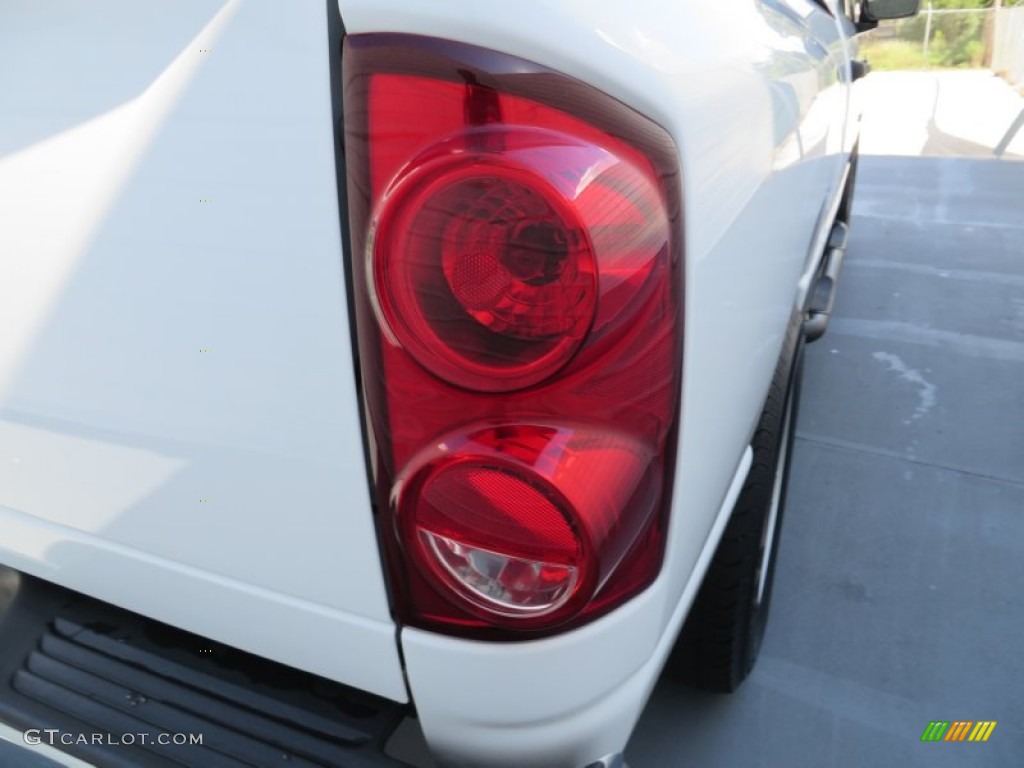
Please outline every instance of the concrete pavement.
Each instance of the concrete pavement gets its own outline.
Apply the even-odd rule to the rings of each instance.
[[[861,152],[866,155],[994,157],[997,147],[1005,158],[1024,159],[1024,125],[1016,124],[1024,112],[1024,98],[1007,83],[988,70],[959,70],[953,71],[897,72],[873,72],[862,84],[864,111],[862,127]]]

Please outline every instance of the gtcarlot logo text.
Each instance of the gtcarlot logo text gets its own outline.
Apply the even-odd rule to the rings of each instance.
[[[99,746],[170,745],[203,745],[203,734],[189,733],[160,733],[156,734],[144,732],[115,734],[111,733],[79,733],[65,732],[58,729],[29,729],[24,732],[23,737],[26,744],[31,745],[46,744],[52,746],[94,745]]]

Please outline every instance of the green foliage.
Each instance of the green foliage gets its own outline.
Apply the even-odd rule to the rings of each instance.
[[[918,17],[888,24],[884,23],[875,34],[867,35],[861,48],[875,69],[968,68],[981,66],[984,55],[984,34],[987,14],[969,11],[991,7],[993,0],[932,0],[935,10],[968,10],[968,13],[940,13],[932,15],[926,61],[923,42],[928,23],[925,9]]]
[[[924,69],[924,60],[922,46],[918,43],[905,40],[883,40],[863,44],[862,53],[870,62],[873,69],[880,71]]]
[[[993,7],[993,0],[932,0],[932,5],[934,9],[949,9],[953,10],[960,9],[980,9]],[[924,13],[928,5],[928,0],[922,0],[922,13]]]

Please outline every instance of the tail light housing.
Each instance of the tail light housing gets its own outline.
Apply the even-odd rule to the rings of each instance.
[[[678,161],[673,142],[662,129],[626,106],[585,84],[514,57],[456,43],[404,35],[361,35],[346,38],[343,67],[353,292],[367,432],[381,535],[398,619],[409,625],[470,637],[513,639],[566,630],[604,614],[648,586],[660,571],[671,490],[681,371],[682,265]]]

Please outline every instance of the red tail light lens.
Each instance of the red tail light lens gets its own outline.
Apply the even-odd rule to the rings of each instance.
[[[495,461],[469,454],[427,468],[400,514],[407,527],[406,540],[420,545],[412,554],[427,576],[435,575],[463,597],[486,618],[490,614],[519,618],[543,616],[562,609],[576,595],[590,561],[583,551],[584,544],[573,522],[572,514],[557,490],[531,482],[532,478],[498,456]]]
[[[373,254],[374,294],[380,303],[382,321],[422,365],[451,383],[483,391],[510,390],[539,382],[564,365],[580,346],[594,318],[597,301],[596,260],[587,225],[566,194],[542,175],[547,170],[544,153],[566,149],[564,137],[532,131],[487,130],[433,147],[408,165],[408,172],[399,176],[379,216]],[[501,153],[471,147],[501,145]]]
[[[580,612],[619,564],[649,518],[659,483],[650,451],[638,442],[610,431],[533,424],[485,429],[446,438],[415,459],[396,485],[396,503],[404,541],[414,543],[408,555],[426,576],[444,582],[473,606],[471,610],[485,619],[494,615],[516,620],[517,626],[546,625]]]
[[[612,608],[650,584],[660,569],[672,473],[681,363],[681,268],[677,158],[669,136],[640,115],[590,87],[523,61],[470,47],[410,36],[353,36],[345,42],[346,145],[353,259],[352,272],[362,379],[382,533],[400,620],[413,625],[474,636],[512,638],[573,627]]]

